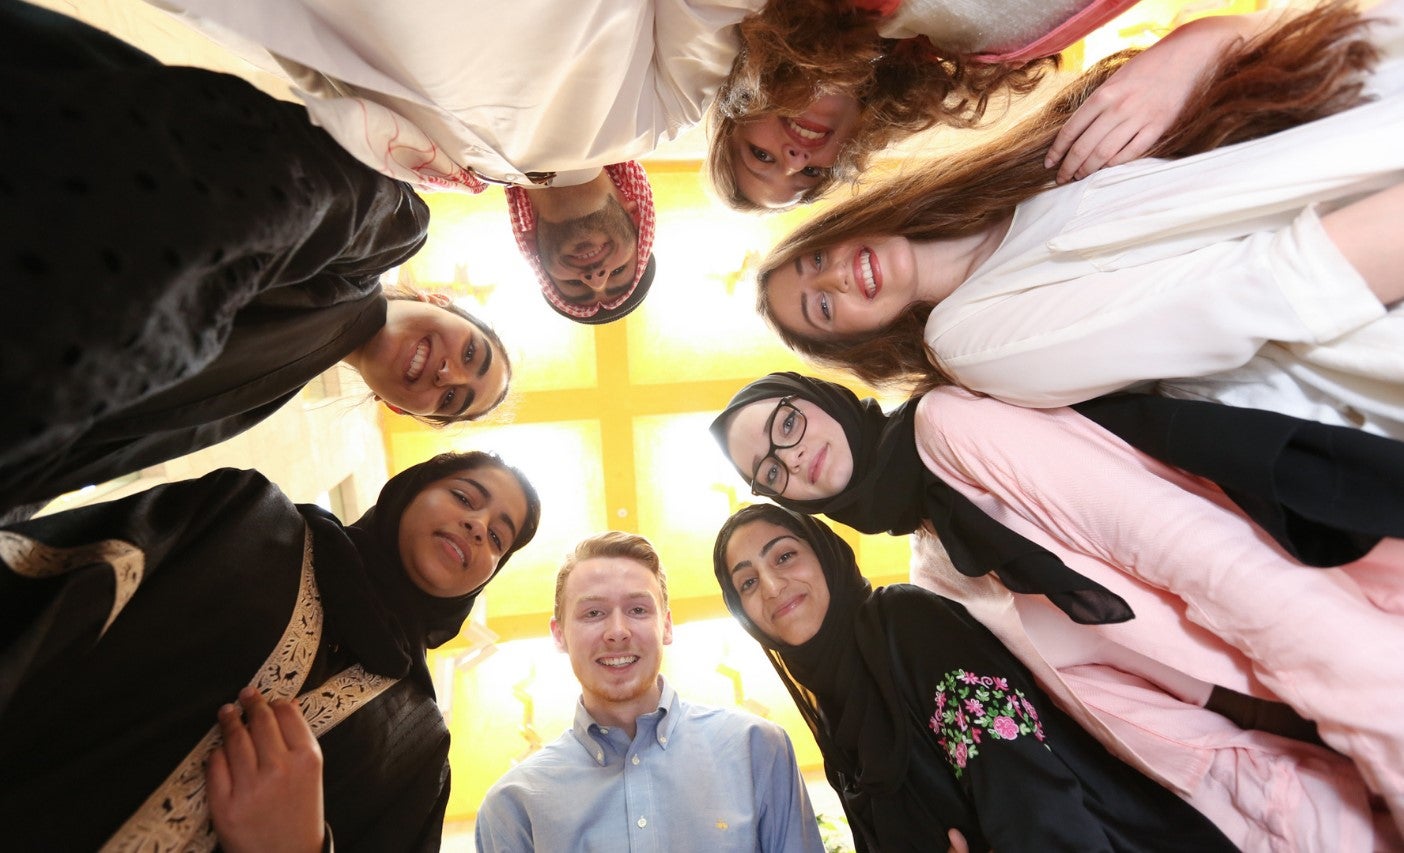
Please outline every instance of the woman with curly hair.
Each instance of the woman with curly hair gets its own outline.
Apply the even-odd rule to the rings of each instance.
[[[739,211],[778,208],[813,201],[840,182],[854,180],[872,154],[912,134],[939,124],[965,128],[979,123],[992,96],[1028,93],[1055,63],[1054,55],[1132,4],[1132,0],[1077,0],[1048,4],[1006,3],[967,8],[950,0],[808,0],[772,3],[740,24],[741,51],[711,110],[708,170],[719,198]],[[1156,46],[1130,60],[1047,147],[1047,162],[1063,181],[1143,155],[1166,130],[1199,83],[1199,75],[1182,73],[1184,68],[1208,68],[1235,38],[1247,37],[1267,27],[1272,16],[1256,15],[1206,18],[1181,27]],[[1099,82],[1118,70],[1126,55],[1099,70]]]
[[[1071,185],[1051,186],[1043,162],[1048,142],[1081,93],[1071,92],[1016,130],[960,157],[900,176],[829,210],[783,240],[761,265],[759,307],[791,347],[875,383],[938,384],[947,380],[1016,404],[1043,407],[1073,403],[1145,381],[1170,380],[1169,391],[1404,436],[1404,368],[1397,356],[1404,324],[1401,245],[1392,226],[1404,213],[1404,157],[1392,142],[1404,124],[1404,62],[1374,60],[1401,29],[1333,5],[1303,15],[1247,45],[1222,68],[1154,153],[1196,157],[1128,163]]]

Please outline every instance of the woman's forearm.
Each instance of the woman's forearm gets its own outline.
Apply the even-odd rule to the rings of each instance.
[[[1404,184],[1397,184],[1322,216],[1322,225],[1331,240],[1346,259],[1363,277],[1371,290],[1386,307],[1404,300]]]

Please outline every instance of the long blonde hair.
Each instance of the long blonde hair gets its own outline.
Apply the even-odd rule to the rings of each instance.
[[[1052,173],[1042,164],[1048,148],[1069,115],[1132,54],[1130,50],[1104,60],[1077,79],[1034,116],[991,141],[959,155],[911,169],[837,205],[792,232],[768,253],[758,272],[757,309],[789,347],[824,365],[847,370],[871,385],[926,389],[948,381],[929,357],[922,333],[933,303],[913,303],[888,327],[837,340],[817,340],[782,327],[767,300],[770,274],[797,258],[861,236],[898,235],[915,240],[932,240],[970,235],[1011,214],[1017,205],[1051,186]],[[1176,122],[1147,156],[1175,158],[1266,135],[1343,110],[1360,103],[1366,74],[1378,60],[1378,51],[1362,33],[1368,21],[1344,3],[1332,3],[1291,18],[1226,55],[1192,98]]]

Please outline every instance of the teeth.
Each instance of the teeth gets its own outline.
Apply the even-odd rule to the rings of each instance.
[[[569,256],[578,263],[588,263],[594,260],[604,252],[606,246],[602,245],[588,252]]]
[[[864,290],[867,298],[871,299],[875,297],[877,290],[871,263],[872,253],[865,249],[860,255],[860,268],[862,273]]]
[[[406,378],[409,382],[414,382],[421,376],[429,354],[429,346],[427,342],[421,341],[417,347],[408,369],[405,374]]]
[[[828,134],[822,131],[814,131],[806,128],[796,123],[792,120],[787,119],[787,123],[790,129],[796,133],[801,137],[808,140],[815,141],[822,139]]]
[[[619,657],[605,658],[600,661],[603,665],[614,667],[619,667],[626,666],[639,660],[637,656],[623,656]]]
[[[452,538],[446,536],[442,538],[457,555],[460,563],[460,564],[466,566],[466,556],[463,551]]]

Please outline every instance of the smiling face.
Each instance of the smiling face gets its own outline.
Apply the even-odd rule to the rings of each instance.
[[[853,135],[860,109],[857,101],[845,95],[829,95],[816,100],[799,116],[767,115],[739,122],[728,143],[731,147],[737,186],[746,198],[763,207],[786,207],[797,203],[805,193],[823,180],[838,160],[843,147]]]
[[[766,521],[755,521],[735,529],[726,548],[726,566],[745,613],[760,631],[773,640],[792,645],[800,645],[813,638],[821,626],[830,604],[830,591],[821,565],[811,546],[785,527]]]
[[[788,499],[809,500],[833,497],[845,488],[853,475],[853,458],[851,449],[842,427],[832,416],[811,402],[798,397],[791,398],[790,405],[804,417],[804,432],[792,446],[780,448],[771,453],[772,438],[778,436],[790,441],[798,425],[783,408],[777,413],[780,397],[752,402],[737,411],[728,425],[726,438],[728,455],[740,474],[755,485],[762,486],[761,492],[775,492]]]
[[[392,406],[409,414],[468,419],[484,414],[502,400],[508,381],[506,359],[473,322],[440,306],[449,304],[447,298],[437,293],[424,300],[393,299],[388,302],[386,323],[371,339],[346,359],[360,374],[372,393]]]
[[[558,647],[569,655],[574,673],[581,684],[583,704],[597,723],[632,728],[637,717],[658,707],[662,646],[672,643],[671,617],[663,603],[659,579],[639,561],[624,557],[595,557],[577,562],[566,578],[562,594],[561,618],[551,620],[551,630]]]
[[[837,340],[879,330],[891,324],[903,310],[918,300],[916,265],[911,242],[900,236],[862,238],[800,256],[771,272],[766,281],[765,298],[777,323],[786,331],[814,340]]]
[[[560,222],[552,222],[537,216],[537,247],[542,266],[562,299],[574,305],[586,307],[600,303],[611,304],[622,298],[632,289],[637,269],[637,229],[629,213],[620,203],[616,191],[605,194],[600,207],[591,213]]]
[[[401,518],[398,536],[398,552],[410,580],[421,590],[436,597],[458,597],[481,587],[490,577],[506,551],[512,547],[527,517],[527,497],[514,475],[499,467],[482,467],[462,471],[429,484],[408,505]]]

